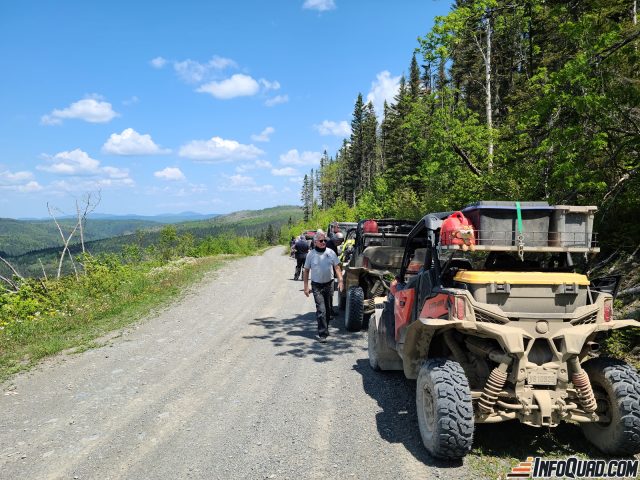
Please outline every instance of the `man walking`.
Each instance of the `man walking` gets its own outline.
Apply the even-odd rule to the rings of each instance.
[[[318,327],[318,336],[320,342],[325,343],[326,339],[329,334],[329,323],[331,315],[331,305],[333,293],[333,281],[334,271],[338,281],[338,288],[341,292],[343,288],[343,283],[342,274],[336,253],[326,247],[326,237],[324,232],[318,231],[314,237],[314,248],[307,256],[304,265],[304,272],[303,276],[304,284],[304,293],[308,298],[310,293],[309,284],[309,278],[311,278],[311,288],[316,306],[316,315]]]
[[[293,247],[293,251],[295,252],[296,266],[294,277],[294,280],[298,280],[300,277],[301,271],[306,259],[307,255],[309,251],[309,245],[305,239],[304,235],[300,235],[298,239],[295,243]]]

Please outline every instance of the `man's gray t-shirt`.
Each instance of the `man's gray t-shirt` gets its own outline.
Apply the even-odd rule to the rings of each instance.
[[[310,251],[306,258],[304,266],[305,269],[310,269],[310,281],[318,283],[325,283],[330,282],[333,278],[334,266],[339,264],[339,259],[333,250],[326,248],[324,252],[321,253],[314,249]]]

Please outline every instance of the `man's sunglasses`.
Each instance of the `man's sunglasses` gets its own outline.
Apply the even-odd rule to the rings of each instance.
[[[318,239],[320,240],[316,240],[316,243],[324,243],[327,241],[323,239],[322,240]]]

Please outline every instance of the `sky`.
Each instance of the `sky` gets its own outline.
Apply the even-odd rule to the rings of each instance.
[[[0,3],[0,138],[0,218],[47,217],[47,203],[62,213],[74,213],[76,200],[81,201],[88,193],[100,191],[101,200],[96,213],[151,215],[182,212],[217,213],[299,204],[302,178],[317,166],[324,150],[333,157],[350,133],[350,123],[357,94],[372,101],[379,116],[384,101],[393,99],[401,75],[406,74],[418,39],[430,30],[435,16],[449,13],[449,0],[319,0],[151,1],[24,0]]]

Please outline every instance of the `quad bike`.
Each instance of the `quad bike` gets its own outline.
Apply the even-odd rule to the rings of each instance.
[[[640,376],[634,368],[621,361],[597,356],[599,344],[613,329],[640,326],[640,321],[614,319],[613,298],[620,278],[610,278],[589,281],[586,275],[575,273],[574,258],[598,251],[588,226],[578,241],[557,238],[559,226],[552,219],[551,228],[537,236],[526,229],[527,220],[516,219],[518,230],[506,232],[502,241],[495,237],[496,229],[475,231],[475,251],[463,252],[460,245],[441,245],[440,229],[450,212],[426,215],[409,233],[399,273],[387,296],[374,299],[375,311],[368,328],[369,363],[375,370],[402,370],[407,378],[416,380],[416,406],[420,432],[424,445],[433,456],[448,459],[460,459],[471,450],[475,424],[516,420],[535,427],[555,427],[562,421],[579,423],[586,438],[606,455],[628,455],[640,452]],[[585,218],[579,229],[585,227],[593,210],[586,212],[570,206]],[[496,216],[506,220],[517,211],[501,210]],[[518,204],[517,217],[525,213],[526,204]],[[539,240],[547,234],[547,243]]]
[[[348,230],[343,249],[343,277],[345,281],[345,287],[339,298],[339,307],[345,309],[345,328],[350,331],[358,331],[367,326],[369,318],[375,309],[373,298],[386,294],[394,277],[398,273],[404,250],[404,244],[408,234],[415,225],[415,221],[390,219],[379,220],[361,220],[356,227]]]

